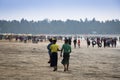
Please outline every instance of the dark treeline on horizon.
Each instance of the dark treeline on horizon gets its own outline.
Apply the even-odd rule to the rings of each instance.
[[[21,19],[21,21],[14,20],[10,21],[4,20],[0,20],[0,33],[14,33],[18,34],[21,33],[40,34],[90,34],[94,33],[101,34],[120,34],[120,21],[117,19],[113,20],[109,20],[102,22],[104,21],[97,21],[94,17],[92,20],[88,20],[87,18],[83,21],[81,18],[79,21],[75,20],[69,20],[69,19],[65,21],[59,20],[54,20],[50,21],[47,19],[39,21],[29,21],[25,19]]]

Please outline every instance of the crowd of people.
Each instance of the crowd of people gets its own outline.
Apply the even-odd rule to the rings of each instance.
[[[19,35],[15,34],[7,34],[9,35],[5,34],[0,34],[0,40],[7,40],[11,42],[11,41],[22,42],[26,43],[29,42],[36,43],[46,41],[50,38],[52,37],[56,37],[58,41],[59,40],[62,40],[63,37],[62,36],[58,36],[46,35],[41,35],[43,34],[39,35],[33,35],[23,34]]]
[[[72,48],[71,50],[72,46],[74,46],[74,48],[81,48],[81,44],[82,42],[80,38],[73,37],[69,37],[55,36],[54,37],[48,36],[49,37],[43,36],[34,36],[18,35],[0,35],[0,40],[4,39],[7,40],[11,41],[13,39],[18,42],[18,41],[21,42],[28,43],[26,42],[31,41],[33,43],[38,43],[39,41],[42,42],[48,40],[49,40],[50,43],[47,46],[49,57],[49,61],[47,62],[51,65],[49,66],[54,68],[53,71],[57,71],[58,67],[57,68],[58,60],[58,56],[63,57],[62,61],[60,62],[62,63],[64,67],[64,71],[68,71],[69,69],[69,64],[70,54],[72,50]],[[117,45],[118,38],[114,37],[85,37],[84,39],[86,40],[87,46],[88,47],[90,47],[92,44],[92,48],[93,47],[97,46],[98,48],[105,47],[103,48],[110,47],[116,47]],[[63,41],[63,40],[64,37],[64,45],[63,43],[61,50],[58,44],[56,43],[58,39],[59,40]],[[58,51],[60,51],[60,55],[58,55]],[[120,36],[119,39],[120,41]],[[73,45],[72,44],[73,42]]]
[[[116,47],[117,43],[117,40],[119,40],[115,37],[108,37],[110,38],[105,37],[99,38],[101,37],[97,37],[95,38],[88,38],[86,39],[87,43],[87,47],[89,47],[92,43],[92,47],[94,47],[96,44],[98,47],[98,48],[102,47],[106,48],[104,47]]]
[[[22,42],[26,43],[29,42],[36,43],[46,41],[48,41],[49,38],[54,37],[58,40],[64,41],[62,40],[67,39],[68,39],[69,46],[70,44],[71,46],[73,42],[73,44],[74,48],[79,47],[80,48],[81,47],[81,43],[82,43],[80,38],[75,37],[71,37],[59,36],[52,36],[40,35],[36,36],[38,35],[4,35],[0,34],[0,40],[4,40],[13,41],[13,40],[17,42]],[[98,46],[98,48],[105,47],[103,48],[108,47],[116,47],[117,43],[118,40],[120,43],[120,36],[119,38],[115,37],[91,37],[87,36],[89,37],[84,37],[84,39],[85,39],[87,43],[87,47],[90,47],[88,46],[92,45],[92,47]]]
[[[11,41],[22,42],[27,43],[28,42],[37,43],[40,42],[38,41],[43,42],[43,39],[45,42],[46,38],[46,37],[42,35],[38,36],[34,35],[36,36],[32,35],[0,35],[0,40],[7,40],[11,42]]]

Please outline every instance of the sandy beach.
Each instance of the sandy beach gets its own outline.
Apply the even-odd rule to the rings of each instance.
[[[53,68],[49,67],[49,64],[47,63],[49,58],[48,56],[48,52],[46,47],[49,42],[40,42],[37,44],[29,43],[11,42],[2,42],[4,41],[0,42],[0,80],[120,80],[120,45],[117,46],[117,48],[98,48],[97,46],[93,48],[91,47],[87,48],[85,41],[82,42],[81,47],[82,48],[73,48],[73,44],[72,47],[72,51],[70,59],[70,64],[69,71],[65,72],[63,70],[63,66],[61,63],[62,58],[59,55],[58,66],[58,71],[54,72],[53,73]],[[61,47],[63,43],[64,42],[57,42],[60,46]]]

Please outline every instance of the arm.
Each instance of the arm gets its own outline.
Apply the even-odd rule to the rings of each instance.
[[[62,50],[61,48],[61,52],[60,57],[62,57],[63,48]]]
[[[62,51],[59,49],[58,47],[58,51]]]
[[[60,57],[62,57],[63,49],[63,45],[62,47]]]
[[[50,50],[50,44],[48,44],[47,47],[48,50]]]
[[[70,54],[71,52],[71,45],[70,47]]]
[[[57,51],[61,51],[59,48],[59,46],[57,46]]]

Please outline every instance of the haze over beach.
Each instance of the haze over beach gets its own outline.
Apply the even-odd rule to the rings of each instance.
[[[118,0],[0,0],[0,33],[9,33],[20,34],[18,33],[25,34],[23,33],[30,34],[95,34],[93,33],[100,34],[120,34],[120,10],[120,1]]]

